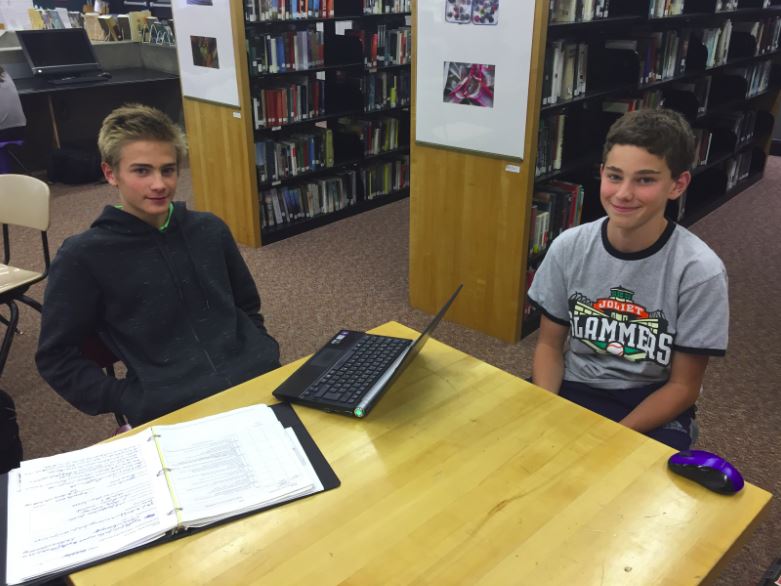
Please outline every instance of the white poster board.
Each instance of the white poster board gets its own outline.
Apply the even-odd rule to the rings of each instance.
[[[535,6],[533,0],[417,0],[416,141],[519,159],[523,158]]]
[[[233,45],[233,35],[229,0],[173,0],[172,11],[176,33],[177,53],[183,96],[239,107],[239,94]]]

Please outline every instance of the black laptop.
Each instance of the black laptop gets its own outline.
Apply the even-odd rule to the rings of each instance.
[[[356,331],[342,330],[278,387],[273,393],[279,399],[327,411],[360,417],[364,417],[416,356],[446,313],[461,289],[460,284],[455,291],[417,339],[413,340],[374,335]]]

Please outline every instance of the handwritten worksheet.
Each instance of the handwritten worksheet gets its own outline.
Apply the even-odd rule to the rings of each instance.
[[[268,405],[255,405],[188,422],[152,427],[137,434],[65,454],[23,462],[20,468],[9,472],[6,582],[15,584],[73,569],[157,540],[169,532],[202,526],[324,489],[293,430],[284,428]]]

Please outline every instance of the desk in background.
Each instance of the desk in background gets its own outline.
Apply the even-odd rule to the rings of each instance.
[[[52,85],[40,79],[34,78],[13,31],[7,31],[0,38],[0,62],[13,78],[18,89],[27,119],[25,142],[20,154],[22,160],[29,169],[36,170],[47,168],[51,151],[63,144],[88,145],[94,147],[102,120],[111,110],[124,103],[137,102],[157,107],[165,112],[174,120],[183,124],[181,94],[175,48],[131,42],[94,43],[94,50],[103,69],[112,73],[112,78],[103,82],[66,85]]]
[[[110,71],[111,77],[104,81],[55,85],[37,77],[28,77],[14,80],[28,119],[39,116],[40,112],[29,112],[27,96],[45,95],[51,127],[54,147],[59,147],[61,143],[56,104],[59,97],[75,97],[75,101],[89,107],[88,116],[81,117],[78,124],[81,131],[77,139],[84,139],[85,126],[93,129],[97,120],[99,129],[100,121],[116,106],[126,101],[139,90],[141,95],[160,94],[160,88],[149,84],[169,82],[167,90],[174,89],[178,91],[178,75],[144,68],[128,68]],[[176,98],[181,99],[175,90]]]
[[[340,488],[106,563],[70,576],[74,584],[312,584],[451,584],[608,585],[696,584],[713,579],[729,554],[736,549],[770,502],[770,494],[750,484],[734,497],[720,496],[667,471],[666,462],[673,450],[432,339],[415,362],[366,419],[359,420],[297,407],[300,417],[341,480]],[[160,419],[159,423],[179,422],[257,402],[274,403],[271,391],[301,364],[300,360]],[[374,332],[410,338],[417,333],[392,321]]]

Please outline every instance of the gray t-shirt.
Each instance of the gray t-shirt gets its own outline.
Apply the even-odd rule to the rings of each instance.
[[[648,249],[635,253],[621,253],[611,246],[607,238],[607,219],[603,218],[566,231],[554,240],[535,276],[528,296],[553,321],[570,327],[569,347],[565,352],[564,379],[606,389],[632,388],[668,380],[673,351],[710,355],[724,355],[727,346],[729,313],[726,269],[718,256],[701,240],[686,229],[671,222],[659,240]]]

